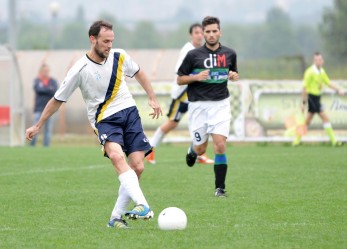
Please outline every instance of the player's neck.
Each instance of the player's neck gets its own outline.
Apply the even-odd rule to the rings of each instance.
[[[102,58],[99,56],[94,52],[92,51],[94,50],[90,50],[87,54],[90,59],[95,62],[101,64],[105,61],[105,58]]]
[[[323,67],[315,64],[314,64],[317,70],[320,71],[322,68]]]
[[[219,43],[213,44],[215,45],[210,45],[207,43],[206,42],[206,47],[212,51],[214,51],[218,49],[220,45]]]

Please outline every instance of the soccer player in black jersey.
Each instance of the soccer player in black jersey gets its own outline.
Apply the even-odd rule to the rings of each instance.
[[[215,157],[214,171],[215,175],[215,196],[220,197],[226,197],[225,181],[227,170],[226,141],[230,131],[231,113],[229,94],[227,86],[228,80],[235,81],[239,78],[237,67],[237,56],[234,50],[220,44],[219,40],[221,36],[220,23],[218,17],[206,16],[202,22],[205,43],[202,47],[189,51],[182,63],[178,71],[178,85],[188,85],[187,89],[189,104],[188,110],[189,120],[189,129],[193,141],[186,156],[187,165],[191,167],[195,164],[197,156],[205,153],[208,143],[209,134],[212,138]]]

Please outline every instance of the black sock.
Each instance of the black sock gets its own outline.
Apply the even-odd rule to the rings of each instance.
[[[220,188],[225,189],[225,181],[227,170],[227,164],[217,164],[219,165],[214,165],[215,179],[215,184],[216,188]]]

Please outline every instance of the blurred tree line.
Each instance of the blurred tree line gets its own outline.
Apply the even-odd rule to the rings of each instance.
[[[344,25],[347,21],[347,0],[334,0],[334,7],[325,9],[322,17],[322,21],[315,26],[311,26],[303,24],[299,25],[293,23],[288,13],[277,7],[270,9],[267,14],[265,22],[260,24],[235,24],[225,23],[221,19],[222,43],[233,48],[237,51],[239,61],[253,61],[247,65],[253,64],[247,70],[255,70],[265,64],[272,59],[281,59],[286,63],[295,61],[297,65],[295,69],[301,77],[301,72],[311,61],[311,55],[316,51],[322,51],[331,63],[335,65],[342,62],[347,65],[347,30]],[[56,20],[52,19],[50,24],[35,23],[25,18],[19,20],[18,49],[89,49],[88,30],[88,24],[85,19],[84,9],[79,7],[73,20],[67,21]],[[114,46],[129,49],[136,49],[179,48],[188,40],[188,28],[191,23],[182,23],[174,29],[157,28],[153,22],[143,21],[136,23],[130,28],[112,15],[108,13],[102,13],[99,18],[107,20],[114,24],[115,37]],[[7,30],[0,30],[0,43],[6,42]],[[0,29],[7,29],[4,27],[0,27]],[[272,66],[270,62],[269,71]]]

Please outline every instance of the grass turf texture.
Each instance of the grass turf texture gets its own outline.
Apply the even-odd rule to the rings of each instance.
[[[253,145],[228,147],[228,157],[229,167],[227,181],[228,198],[214,198],[213,165],[196,165],[192,168],[187,167],[184,160],[187,145],[177,144],[163,145],[156,150],[157,165],[147,165],[141,181],[142,188],[156,216],[152,221],[128,221],[131,229],[124,231],[107,228],[106,225],[116,197],[119,184],[116,174],[107,159],[102,158],[98,147],[90,147],[14,148],[0,148],[0,180],[1,184],[0,207],[0,248],[180,248],[347,248],[347,193],[347,177],[346,158],[347,147],[333,148],[323,145],[294,148],[286,146],[259,146]],[[157,216],[161,210],[170,206],[177,206],[186,212],[188,219],[188,225],[185,231],[160,231],[157,226]]]

